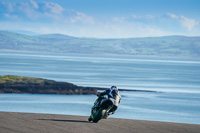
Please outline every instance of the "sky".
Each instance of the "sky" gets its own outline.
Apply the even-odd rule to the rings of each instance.
[[[146,37],[169,36],[173,35],[196,36],[200,36],[200,0],[0,0],[0,30],[11,30],[15,31],[20,30],[29,31],[40,34],[47,34],[58,33],[78,37],[107,38],[125,38]]]

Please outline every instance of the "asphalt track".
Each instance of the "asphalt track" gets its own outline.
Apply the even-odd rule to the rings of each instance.
[[[158,122],[149,121],[133,120],[125,119],[111,118],[101,120],[97,123],[92,123],[87,121],[87,117],[83,116],[58,115],[50,114],[43,114],[23,113],[1,112],[0,113],[0,133],[200,133],[200,125],[190,124],[180,124],[176,123]]]

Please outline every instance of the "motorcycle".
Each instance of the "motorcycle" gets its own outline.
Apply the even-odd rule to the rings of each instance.
[[[98,97],[95,102],[92,108],[90,118],[89,116],[88,121],[96,123],[100,120],[103,119],[107,119],[109,111],[113,106],[113,104],[112,100],[109,99],[104,97],[104,96],[102,97]]]

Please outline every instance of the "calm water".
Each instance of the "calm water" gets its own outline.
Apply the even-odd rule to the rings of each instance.
[[[122,100],[119,108],[116,113],[112,117],[147,120],[163,121],[200,124],[200,60],[194,60],[147,58],[137,58],[129,56],[117,56],[95,55],[97,56],[74,54],[44,54],[32,53],[0,52],[0,75],[16,75],[52,79],[58,81],[64,81],[73,83],[77,85],[101,87],[109,87],[112,85],[116,85],[122,89],[154,90],[160,92],[121,92]],[[0,94],[0,111],[28,112],[39,113],[65,114],[74,115],[89,115],[91,106],[96,98],[96,96],[85,96],[47,95],[14,94],[13,94]]]

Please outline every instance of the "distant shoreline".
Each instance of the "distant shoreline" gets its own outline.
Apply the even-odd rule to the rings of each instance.
[[[76,95],[91,95],[96,94],[97,90],[97,88],[93,87],[84,87],[75,85],[71,83],[65,82],[59,82],[52,80],[44,79],[40,78],[26,77],[10,75],[5,75],[7,76],[0,76],[0,93],[17,93],[36,94],[57,94]]]
[[[123,54],[116,54],[100,53],[95,53],[95,55],[100,55],[111,56],[119,56],[119,55],[123,57],[128,57],[143,58],[152,58],[167,59],[165,58],[170,59],[199,59],[199,56],[193,56],[189,57],[185,56],[186,57],[182,56],[165,56],[149,55],[139,55]],[[0,52],[15,52],[21,54],[21,52],[27,53],[31,54],[29,53],[36,53],[41,54],[41,53],[40,51],[36,51],[24,50],[16,50],[4,49],[0,49]],[[56,53],[46,51],[42,52],[42,53],[46,54],[58,54],[56,55],[63,54],[72,54],[77,55],[75,54],[90,55],[94,55],[93,53],[76,53],[72,52],[66,53]]]
[[[92,87],[88,87],[78,86],[71,83],[65,82],[59,82],[52,80],[44,79],[40,78],[26,77],[10,75],[5,75],[7,76],[0,76],[0,93],[7,93],[26,94],[56,94],[75,95],[93,95],[97,94],[97,91],[100,90],[105,90],[109,88]],[[151,92],[155,92],[157,91],[141,90],[135,90],[123,89],[119,89],[119,91],[124,91]]]

